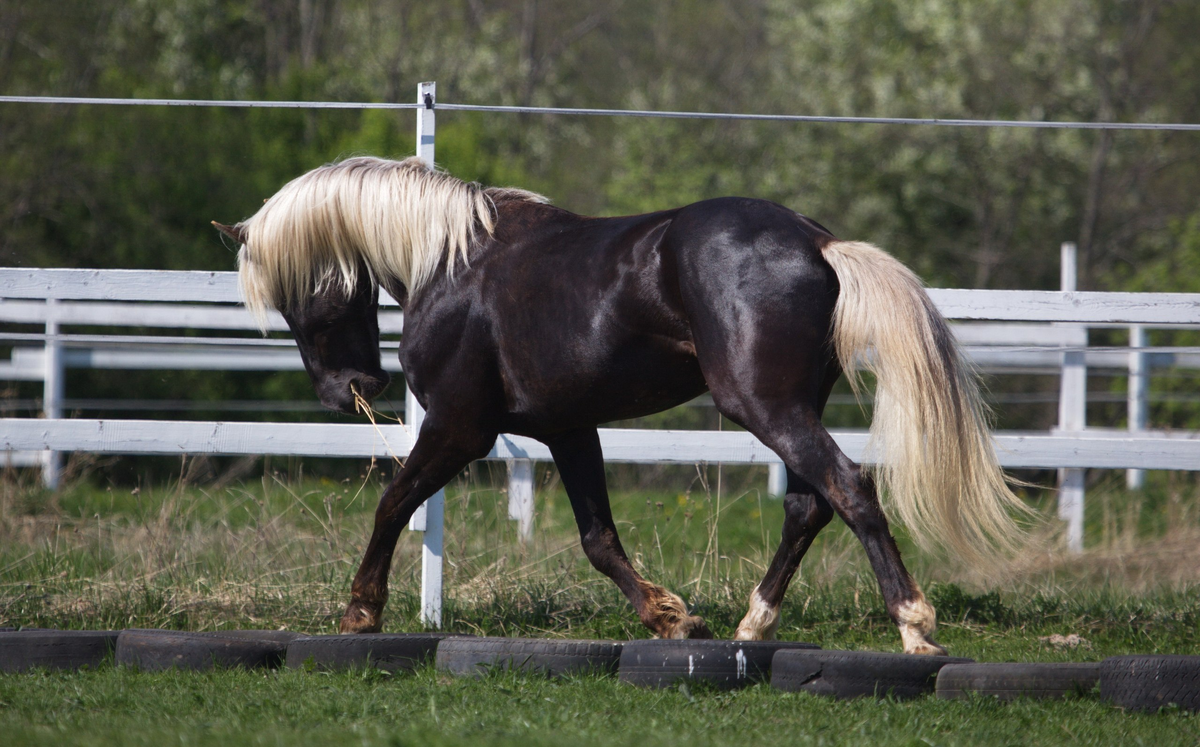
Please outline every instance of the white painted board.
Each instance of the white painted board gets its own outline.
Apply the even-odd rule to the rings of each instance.
[[[59,420],[0,418],[0,450],[43,450],[157,454],[203,453],[218,454],[271,454],[338,457],[407,456],[413,442],[407,429],[398,425],[326,424],[70,419]],[[1078,434],[997,434],[995,440],[1000,463],[1007,468],[1076,468],[1200,470],[1200,433],[1173,436],[1088,433]],[[777,464],[778,457],[749,433],[736,431],[704,431],[600,429],[601,441],[607,461],[638,463],[665,462],[685,463],[712,462],[747,464]],[[546,446],[526,437],[502,435],[486,458],[550,460]],[[832,433],[842,450],[856,462],[864,459],[867,433],[842,431]]]

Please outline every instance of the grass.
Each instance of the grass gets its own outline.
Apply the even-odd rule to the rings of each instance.
[[[0,677],[0,724],[9,745],[60,742],[82,745],[185,743],[191,745],[223,744],[544,745],[811,745],[866,744],[892,745],[1091,744],[1194,744],[1200,737],[1200,717],[1187,713],[1125,714],[1089,697],[1054,703],[1027,701],[1005,704],[987,701],[835,701],[805,694],[784,694],[761,684],[732,694],[680,689],[648,692],[620,684],[612,676],[556,681],[505,674],[469,681],[449,679],[427,668],[414,674],[387,677],[375,671],[338,674],[216,672],[147,674],[111,669],[76,674]]]
[[[91,672],[0,676],[0,725],[7,743],[217,743],[510,744],[745,744],[1007,744],[1043,742],[1194,744],[1200,742],[1200,717],[1181,713],[1126,715],[1091,697],[1060,703],[835,702],[758,686],[734,694],[638,691],[602,677],[550,682],[508,674],[463,683],[425,669],[413,675],[213,672],[146,674],[103,667]],[[162,627],[183,629],[278,628],[329,634],[336,627],[383,482],[379,472],[345,482],[275,475],[231,485],[192,485],[187,467],[171,485],[118,488],[78,481],[56,495],[43,492],[16,472],[4,476],[0,498],[0,625],[76,628]],[[1051,535],[1037,536],[1020,560],[975,572],[910,549],[899,531],[906,558],[939,612],[940,640],[954,654],[986,661],[1084,661],[1126,652],[1200,653],[1200,496],[1194,479],[1153,473],[1147,491],[1124,492],[1116,477],[1089,490],[1086,554],[1066,556]],[[535,541],[522,548],[507,515],[501,468],[479,465],[447,490],[445,629],[479,634],[630,639],[648,636],[614,586],[589,568],[579,549],[569,506],[552,470],[539,470]],[[682,593],[721,637],[731,635],[778,539],[782,507],[757,493],[760,473],[710,468],[658,475],[653,482],[681,486],[683,490],[614,490],[614,508],[627,550],[645,575]],[[898,651],[901,647],[860,547],[844,526],[831,526],[815,543],[785,602],[780,637],[836,648]],[[405,532],[397,552],[386,630],[418,630],[419,536]],[[1041,639],[1073,633],[1084,637],[1078,647],[1057,647]]]

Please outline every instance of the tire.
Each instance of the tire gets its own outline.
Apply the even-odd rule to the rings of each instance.
[[[620,657],[619,679],[623,682],[643,687],[666,688],[678,682],[706,682],[720,689],[733,689],[769,679],[772,657],[780,650],[810,650],[818,648],[812,644],[796,642],[769,641],[685,640],[640,640],[627,643]]]
[[[324,671],[360,667],[373,667],[389,671],[411,671],[424,663],[433,659],[440,642],[454,634],[447,633],[377,634],[310,636],[298,638],[290,642],[287,649],[287,666],[292,669],[314,668]]]
[[[936,684],[937,698],[947,700],[968,698],[973,694],[992,696],[1005,701],[1023,697],[1042,699],[1059,699],[1072,695],[1084,695],[1094,690],[1100,680],[1100,663],[980,663],[947,665],[938,672]]]
[[[444,639],[437,647],[436,665],[439,670],[458,676],[480,676],[494,670],[531,672],[557,677],[573,674],[590,673],[610,674],[616,672],[624,643],[619,642],[594,640],[557,640],[483,637],[457,637]]]
[[[108,658],[116,646],[119,631],[66,631],[37,629],[16,631],[0,632],[0,672],[19,672],[37,668],[56,669],[75,669],[98,666]]]
[[[784,650],[777,653],[772,664],[771,684],[781,691],[806,692],[839,698],[876,697],[913,698],[933,693],[938,671],[946,665],[970,663],[974,660],[956,657],[865,652],[831,651],[798,651]]]
[[[159,671],[175,668],[187,670],[207,670],[215,667],[276,668],[284,662],[288,643],[301,636],[294,632],[257,630],[208,632],[191,632],[131,629],[122,631],[117,641],[116,660],[118,665],[135,667],[144,671]]]
[[[1108,658],[1101,663],[1100,687],[1102,697],[1127,710],[1142,711],[1155,711],[1164,706],[1175,705],[1185,710],[1194,711],[1200,710],[1200,656],[1174,655],[1135,655]]]

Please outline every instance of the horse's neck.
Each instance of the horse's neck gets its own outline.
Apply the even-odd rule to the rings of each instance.
[[[473,260],[482,252],[488,251],[496,245],[510,242],[522,235],[538,229],[541,224],[551,221],[581,221],[585,218],[548,204],[532,202],[515,197],[501,195],[495,202],[496,211],[494,233],[489,236],[481,231],[468,250],[469,259],[466,266],[458,265],[456,272],[469,272]],[[381,288],[388,293],[408,312],[409,291],[398,277],[379,275],[377,279]],[[419,290],[417,299],[426,295],[425,291],[446,281],[446,262],[459,262],[457,257],[444,256],[435,275]]]
[[[504,243],[516,240],[520,237],[538,229],[547,223],[580,222],[588,219],[551,204],[530,202],[522,199],[510,198],[496,201],[495,229],[492,238],[481,241],[483,245],[496,242]]]

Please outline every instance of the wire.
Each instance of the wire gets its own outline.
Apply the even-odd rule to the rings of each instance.
[[[990,127],[1046,129],[1189,131],[1200,131],[1200,124],[1182,123],[1106,122],[887,117],[871,117],[669,111],[594,108],[514,106],[436,103],[436,109],[447,111],[470,111],[500,113],[719,120],[894,125],[912,125],[958,127]],[[418,109],[423,105],[416,103],[267,101],[159,99],[40,96],[0,96],[0,103],[90,105],[316,109],[362,110],[367,109],[399,110]]]
[[[997,120],[930,118],[874,117],[722,113],[605,109],[438,104],[436,108],[448,110],[600,116],[622,116],[683,119],[702,119],[812,123],[924,125],[959,127],[991,127],[1055,129],[1200,131],[1200,124],[1180,123],[1138,123],[1043,121],[1031,120]]]
[[[249,108],[331,109],[361,110],[366,109],[417,109],[420,105],[416,103],[352,102],[264,101],[165,99],[37,96],[0,96],[0,103],[62,104],[71,105],[159,106],[196,107]]]

